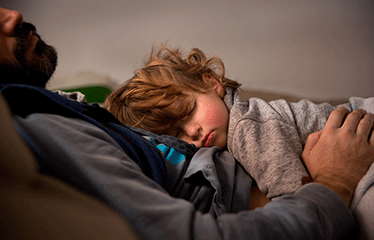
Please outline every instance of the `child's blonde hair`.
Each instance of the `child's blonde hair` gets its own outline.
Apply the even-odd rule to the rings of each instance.
[[[164,44],[157,48],[153,47],[149,58],[144,67],[136,71],[134,76],[123,85],[111,94],[105,101],[104,107],[122,122],[128,125],[138,127],[159,134],[169,134],[173,128],[174,130],[190,116],[194,108],[195,100],[193,93],[205,93],[211,91],[213,87],[212,81],[208,81],[204,80],[203,75],[208,74],[218,81],[221,86],[219,95],[222,99],[227,87],[239,88],[240,84],[235,81],[226,78],[224,64],[220,58],[214,57],[207,59],[206,55],[199,49],[193,48],[188,56],[184,58],[179,49],[169,49]]]

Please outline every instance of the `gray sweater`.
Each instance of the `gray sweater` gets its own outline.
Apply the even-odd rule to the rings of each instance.
[[[228,89],[224,100],[230,112],[227,147],[229,151],[242,165],[255,180],[261,191],[265,193],[269,199],[276,198],[285,194],[292,194],[303,185],[301,181],[303,176],[309,176],[300,158],[307,138],[311,133],[322,130],[330,114],[336,107],[326,103],[320,104],[316,104],[307,100],[302,100],[297,103],[290,103],[283,100],[279,100],[267,102],[257,98],[251,98],[246,101],[242,101],[237,91],[232,89]],[[361,98],[351,98],[349,103],[339,105],[352,111],[357,108],[361,108],[374,113],[374,98],[363,99]]]

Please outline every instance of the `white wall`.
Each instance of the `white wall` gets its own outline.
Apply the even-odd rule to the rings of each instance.
[[[184,0],[180,1],[162,0],[136,0],[132,1],[96,0],[77,1],[69,0],[29,0],[7,1],[1,0],[1,6],[15,9],[22,12],[25,20],[34,23],[45,40],[56,47],[59,53],[59,65],[55,77],[69,76],[81,70],[92,70],[120,81],[128,79],[136,68],[140,67],[155,41],[162,42],[168,41],[172,46],[179,46],[187,52],[193,47],[199,47],[209,55],[221,57],[226,64],[227,76],[243,83],[243,87],[249,89],[274,91],[280,93],[295,94],[302,97],[318,99],[355,96],[374,96],[374,3],[370,0],[311,0],[307,1],[279,0],[270,1],[260,0],[251,1],[227,0]]]

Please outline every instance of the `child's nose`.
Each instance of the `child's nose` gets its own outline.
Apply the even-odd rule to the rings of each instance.
[[[23,19],[22,15],[20,12],[11,10],[3,9],[5,8],[0,8],[0,21],[2,34],[9,36],[12,36],[14,32],[14,30],[17,25],[22,23]]]
[[[198,124],[190,124],[186,126],[185,127],[185,131],[188,136],[189,137],[194,141],[198,140],[199,136],[200,138],[201,133],[201,129],[202,129],[200,125]]]

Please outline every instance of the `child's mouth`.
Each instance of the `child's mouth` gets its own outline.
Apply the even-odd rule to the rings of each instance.
[[[215,132],[213,130],[211,133],[207,134],[204,138],[202,142],[204,147],[209,147],[211,143],[215,136]]]

